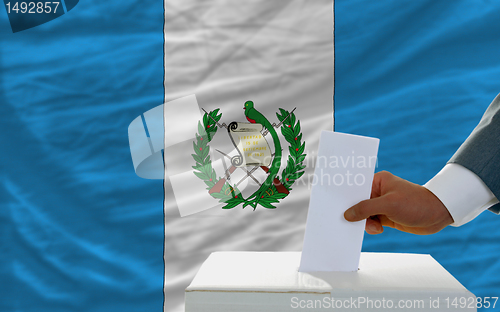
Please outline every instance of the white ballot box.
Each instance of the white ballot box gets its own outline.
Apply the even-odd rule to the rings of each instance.
[[[301,252],[215,252],[205,261],[190,285],[186,289],[185,296],[186,312],[256,312],[309,311],[389,311],[393,310],[438,311],[475,311],[475,296],[462,285],[434,259],[430,255],[393,253],[361,253],[359,270],[354,272],[298,272]]]

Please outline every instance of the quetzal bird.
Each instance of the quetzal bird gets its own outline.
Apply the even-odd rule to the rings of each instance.
[[[273,183],[275,178],[278,173],[281,163],[282,150],[279,138],[274,128],[270,122],[258,111],[254,108],[254,104],[251,100],[244,103],[245,115],[248,121],[252,123],[257,123],[262,125],[268,130],[271,135],[273,139],[274,145],[274,151],[275,155],[271,164],[268,172],[268,176],[260,188],[256,191],[252,197],[256,197],[255,205],[256,206],[252,205],[255,210],[257,203],[262,197],[267,195],[266,191],[267,192]]]

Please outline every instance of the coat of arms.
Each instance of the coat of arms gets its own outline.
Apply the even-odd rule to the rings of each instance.
[[[273,205],[288,196],[295,181],[304,174],[305,144],[302,140],[300,121],[295,118],[294,109],[290,112],[282,108],[276,113],[279,123],[272,123],[255,108],[252,100],[244,103],[245,116],[248,122],[232,122],[227,125],[220,122],[222,115],[218,109],[204,113],[203,120],[198,123],[198,132],[193,143],[194,152],[192,156],[195,162],[194,174],[205,182],[209,194],[226,205],[222,209],[230,209],[242,204],[243,208],[250,206],[256,209],[257,205],[267,208],[277,208]],[[209,144],[216,133],[218,129],[225,129],[238,154],[230,157],[226,152],[215,150],[230,162],[230,166],[226,166],[224,161],[224,176],[218,176],[212,166]],[[256,191],[246,197],[242,193],[237,187],[246,179],[251,179],[260,186]],[[279,128],[288,145],[289,154],[286,166],[279,175],[283,150],[276,129]],[[244,170],[244,177],[238,181],[231,181],[231,175],[236,170]],[[254,175],[255,170],[263,170],[267,175],[264,181],[259,181]],[[272,149],[268,142],[269,136],[272,140]]]

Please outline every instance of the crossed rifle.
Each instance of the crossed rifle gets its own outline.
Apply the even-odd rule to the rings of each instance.
[[[231,174],[238,168],[233,165],[228,169],[224,160],[223,165],[225,172],[223,177],[209,190],[209,194],[216,193],[220,192],[226,181],[231,181]],[[259,167],[263,169],[267,174],[270,169],[266,166],[260,166],[258,165],[253,167],[250,171],[243,167],[238,167],[242,170],[247,174],[238,182],[235,185],[236,188],[239,185],[249,177],[253,179],[259,186],[263,185],[252,175]],[[278,178],[275,178],[273,182],[276,187],[280,193],[287,193],[288,195],[288,191],[281,183]],[[224,123],[221,124],[210,115],[206,110],[202,108],[203,111],[216,123],[219,128],[223,128],[228,129],[228,126]],[[284,122],[294,112],[296,108],[295,108],[278,124],[273,123],[272,126],[275,128],[279,128]],[[225,158],[232,159],[229,155],[217,149],[215,150],[222,154]],[[269,132],[268,128],[261,134],[265,137]],[[271,156],[275,156],[274,152]]]

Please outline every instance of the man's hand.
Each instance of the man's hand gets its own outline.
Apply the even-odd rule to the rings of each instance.
[[[447,209],[435,195],[424,187],[410,182],[400,178],[388,172],[384,171],[375,174],[372,187],[371,199],[360,202],[347,210],[344,214],[346,221],[359,221],[367,218],[366,227],[366,232],[370,234],[378,234],[383,232],[383,226],[388,226],[406,232],[423,235],[435,233],[454,222]]]

